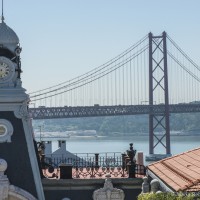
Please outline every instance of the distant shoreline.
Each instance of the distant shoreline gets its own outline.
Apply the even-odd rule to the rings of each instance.
[[[93,139],[97,138],[95,139],[111,138],[115,138],[130,137],[146,137],[150,136],[146,134],[145,135],[143,134],[141,135],[122,135],[114,136],[110,135],[106,136],[97,136],[99,135],[95,136],[72,136],[68,137],[62,136],[46,136],[42,135],[41,139],[60,139],[64,140],[65,138],[65,140],[76,139]],[[200,137],[200,134],[171,134],[171,137],[181,137],[185,136],[190,137],[190,136],[194,137],[195,136]],[[38,140],[41,138],[39,136],[35,136],[35,139]]]

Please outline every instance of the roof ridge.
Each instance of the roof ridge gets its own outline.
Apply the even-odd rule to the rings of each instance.
[[[200,147],[193,149],[183,152],[179,154],[174,155],[170,157],[165,158],[161,160],[154,162],[150,164],[149,165],[149,166],[153,165],[157,163],[160,163],[167,160],[172,159],[181,155],[183,155],[187,153],[192,152],[194,153],[194,151],[199,150],[200,150]]]

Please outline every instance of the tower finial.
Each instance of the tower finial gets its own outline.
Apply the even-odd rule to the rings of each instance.
[[[3,0],[2,1],[2,10],[1,21],[4,22],[3,7]]]

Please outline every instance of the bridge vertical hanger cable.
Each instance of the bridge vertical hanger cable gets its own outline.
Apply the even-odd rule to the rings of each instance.
[[[148,81],[147,74],[147,70],[148,72],[146,64],[147,54],[145,53],[143,54],[144,68],[144,83],[145,87],[144,94],[144,101],[147,101],[147,96],[148,92],[147,87],[147,79]]]
[[[103,79],[99,78],[100,82],[101,90],[101,96],[100,97],[101,101],[101,105],[103,105]]]
[[[132,70],[133,66],[133,60],[130,61],[130,67],[129,65],[130,71],[129,69],[130,73],[130,77],[128,78],[130,78],[129,82],[130,88],[130,104],[133,105],[133,81],[132,83],[133,75],[133,68]],[[130,52],[129,57],[132,57],[132,52]]]
[[[111,74],[108,74],[107,77],[107,85],[106,83],[107,87],[107,105],[110,105],[110,80],[109,75]]]
[[[138,57],[138,64],[139,62],[138,69],[138,74],[139,72],[138,76],[140,84],[139,87],[139,100],[138,104],[141,104],[141,100],[143,99],[143,91],[142,84],[143,86],[142,77],[142,62],[141,58],[143,57],[139,56]]]
[[[139,76],[140,88],[139,89],[140,93],[139,100],[138,104],[140,104],[142,99],[143,99],[143,95],[142,84],[142,63],[141,56],[138,57],[139,63],[138,69],[139,71]]]
[[[193,89],[192,87],[191,90],[188,90],[188,85],[190,89],[190,80],[186,75],[185,73],[182,73],[183,76],[182,79],[184,82],[182,83],[186,82],[187,84],[187,88],[185,88],[187,92],[188,95],[186,96],[186,100],[183,100],[184,103],[186,103],[184,101],[189,102],[190,97],[191,93],[191,92]],[[184,65],[185,67],[185,61],[183,56],[181,56],[183,66]]]
[[[98,81],[93,81],[92,84],[92,94],[93,92],[92,97],[93,101],[92,99],[92,105],[97,104],[98,104],[96,101],[96,90],[97,92],[96,86],[96,82]],[[98,79],[97,78],[97,80],[98,80]]]
[[[114,101],[113,100],[114,96],[113,93],[114,95],[113,90],[113,73],[110,73],[111,78],[110,82],[111,80],[111,89],[110,87],[111,91],[111,105],[114,105]]]
[[[107,105],[111,105],[111,81],[112,77],[110,76],[113,74],[109,73],[108,76],[108,95],[109,93],[108,100],[109,104]]]
[[[184,88],[187,90],[187,94],[189,94],[185,97],[187,98],[182,100],[184,103],[185,101],[188,102],[189,101],[192,89],[191,87],[191,90],[188,90],[188,86],[190,86],[190,80],[186,75],[186,73],[182,73],[183,78],[182,76],[183,84],[184,82],[187,83],[187,88]],[[185,67],[185,60],[183,56],[181,56],[182,63]]]
[[[79,88],[77,90],[73,90],[73,100],[74,106],[77,106],[76,101],[76,95],[77,91]]]
[[[96,85],[97,81],[94,81],[93,84],[93,105],[96,104],[98,104],[98,102],[96,102],[96,90],[97,92]],[[97,78],[97,80],[98,80],[98,79]]]
[[[3,0],[2,1],[2,12],[1,19],[3,23],[4,21],[5,18],[4,17],[4,7]]]
[[[136,104],[136,95],[135,97],[136,91],[136,86],[137,88],[136,84],[138,83],[135,82],[136,78],[136,66],[135,68],[136,64],[136,58],[135,60],[134,58],[132,67],[133,77],[134,82],[133,85],[133,104]]]
[[[130,61],[130,82],[129,80],[130,84],[129,82],[130,86],[130,104],[133,105],[133,104],[132,97],[133,99],[132,92],[132,75],[133,77],[132,70],[132,61]],[[131,51],[130,53],[130,58],[131,56]]]
[[[173,67],[174,65],[174,70],[173,77],[171,78],[175,78],[172,80],[175,80],[176,74],[180,74],[179,75],[176,79],[179,79],[177,80],[176,81],[176,87],[171,87],[176,89],[174,89],[176,99],[175,103],[176,101],[176,103],[180,101],[178,101],[179,97],[179,93],[180,89],[179,90],[180,84],[177,84],[181,82],[180,79],[181,81],[181,72],[180,70],[182,69],[178,68],[178,66],[176,62],[174,63],[173,61],[175,60],[171,59],[170,58],[172,65]],[[175,55],[177,59],[178,55],[178,51],[175,49],[174,44],[173,46],[171,42],[170,41],[171,48],[174,50],[169,52],[172,52],[172,55]],[[175,82],[174,83],[175,85]]]
[[[114,74],[115,72],[114,76],[115,76],[114,80],[115,94],[115,105],[117,105],[117,70],[115,70]],[[116,64],[116,63],[115,62],[115,64]]]
[[[171,90],[173,90],[173,93],[171,93],[171,96],[174,96],[174,103],[177,103],[178,101],[178,87],[173,87],[173,83],[175,86],[175,80],[177,81],[178,77],[175,79],[176,75],[177,73],[178,75],[178,69],[174,64],[172,59],[169,59],[171,57],[168,57],[168,60],[169,60],[171,64],[169,65],[169,69],[171,69],[171,80],[173,80],[168,83],[171,83]],[[175,53],[174,49],[171,43],[170,43],[169,42],[168,47],[169,45],[170,44],[171,48],[170,52],[173,52],[173,54]],[[174,70],[174,74],[173,72]]]
[[[107,77],[107,85],[106,83],[107,87],[107,103],[108,101],[107,105],[110,105],[110,76],[109,78],[110,74],[108,74]]]
[[[92,84],[93,88],[93,101],[92,105],[97,104],[96,101],[96,91],[98,91],[94,88],[96,88],[96,82],[95,80]]]
[[[171,90],[171,75],[172,77],[171,71],[171,67],[170,69],[171,64],[169,58],[168,59],[168,86],[169,90],[168,88],[169,92],[169,103],[170,105],[172,101],[172,97],[171,99],[172,95],[170,95],[174,92]],[[170,47],[168,43],[168,49],[172,48],[171,47],[171,45]]]
[[[123,105],[125,105],[125,79],[124,81],[125,77],[124,70],[124,65],[123,65],[122,69],[122,73],[123,87],[123,91],[122,89],[123,93]],[[123,58],[123,64],[124,62],[125,55]]]
[[[129,81],[130,67],[129,69],[130,63],[131,61],[127,63],[126,68],[126,78],[127,82],[126,80],[127,87],[126,85],[127,89],[126,91],[127,93],[127,105],[131,105],[130,102],[130,92],[129,94],[130,88],[129,90],[130,86],[130,79]],[[126,55],[129,56],[129,55],[130,54]]]
[[[88,88],[85,80],[85,86],[84,84],[85,88],[85,95],[84,93],[85,97],[84,101],[85,103],[85,107],[87,104],[87,97],[86,99],[87,95],[87,88]]]
[[[116,71],[118,71],[118,95],[119,101],[118,99],[118,104],[121,104],[121,87],[120,89],[121,85],[120,72],[121,69],[120,68]]]
[[[131,105],[130,100],[131,99],[130,96],[130,79],[129,78],[130,74],[129,76],[130,72],[130,65],[131,61],[127,63],[126,68],[126,73],[127,71],[126,77],[127,83],[125,84],[127,84],[126,88],[127,86],[127,92],[126,90],[127,94],[127,105]],[[129,56],[129,55],[130,54],[126,55]]]
[[[101,90],[100,83],[100,79],[98,79],[98,97],[97,97],[99,101],[99,104],[102,105],[101,102],[101,98],[100,100],[101,94]]]
[[[144,94],[143,96],[144,91],[144,87],[143,74],[144,76],[143,69],[143,59],[142,61],[143,57],[141,54],[140,59],[140,77],[141,87],[140,92],[141,90],[141,95],[139,104],[141,104],[141,102],[144,98]]]
[[[137,81],[138,85],[137,92],[137,104],[139,105],[140,104],[139,100],[140,94],[140,88],[139,75],[139,61],[138,60],[139,58],[138,57],[136,58],[137,64],[136,69],[137,67]],[[137,48],[137,53],[138,51],[138,46]]]
[[[128,83],[129,79],[129,75],[128,77],[129,73],[128,74],[129,66],[128,68],[129,64],[129,61],[126,65],[126,105],[130,105],[129,98],[129,81]]]

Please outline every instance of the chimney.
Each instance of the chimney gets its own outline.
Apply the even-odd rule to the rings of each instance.
[[[45,144],[45,155],[50,154],[52,154],[52,142],[50,141],[46,141]]]
[[[137,152],[136,159],[136,163],[140,165],[144,165],[144,163],[143,152]]]
[[[66,141],[62,140],[59,140],[58,143],[59,148],[64,152],[66,151]]]

